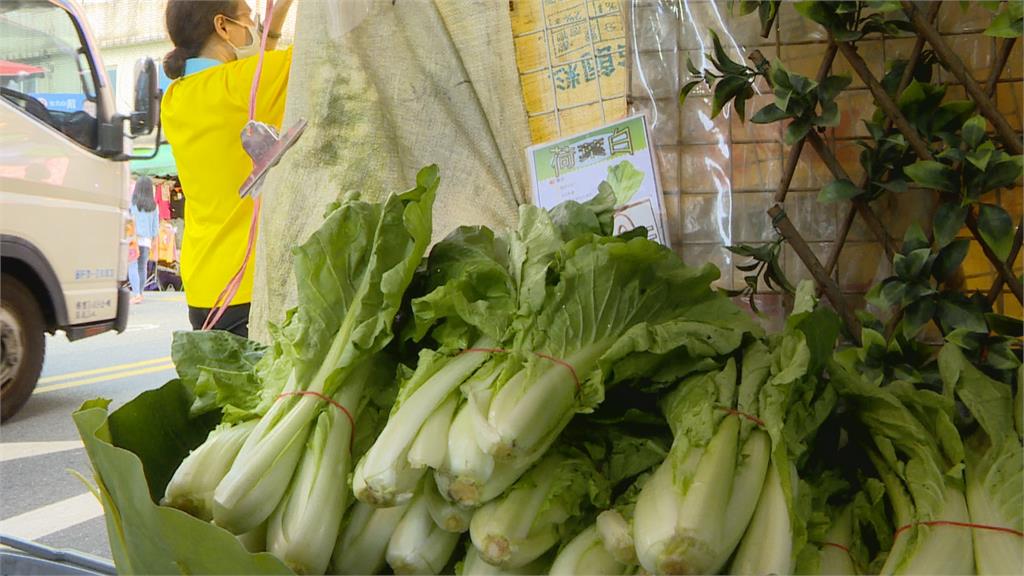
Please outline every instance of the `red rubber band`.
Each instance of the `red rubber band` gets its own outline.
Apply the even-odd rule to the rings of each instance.
[[[349,420],[352,432],[350,436],[350,454],[354,448],[355,428],[355,422],[353,417],[346,407],[327,396],[321,393],[313,391],[295,391],[293,392],[287,392],[279,394],[276,399],[292,396],[309,396],[318,398],[341,410]]]
[[[824,547],[832,547],[840,550],[846,553],[847,556],[849,557],[855,568],[860,573],[864,572],[860,568],[859,564],[849,548],[846,546],[838,543],[832,542],[818,542],[817,545]]]
[[[921,525],[926,526],[949,526],[971,528],[994,531],[1011,534],[1020,537],[1024,537],[1024,532],[1012,528],[964,522],[936,520],[932,521],[916,522],[899,527],[894,533],[894,540],[901,534],[912,527]]]
[[[821,542],[820,544],[821,546],[832,547],[836,548],[844,552],[850,556],[851,552],[849,548],[841,544],[832,542]]]
[[[752,422],[763,428],[767,427],[764,422],[764,421],[752,415],[735,409],[722,406],[715,407],[731,415],[739,416]]]
[[[581,392],[581,382],[575,369],[570,363],[560,358],[540,352],[534,352],[533,354],[539,357],[550,361],[567,369],[573,378],[577,393]],[[481,353],[508,353],[509,350],[501,348],[468,348],[461,351],[459,354],[472,352]]]

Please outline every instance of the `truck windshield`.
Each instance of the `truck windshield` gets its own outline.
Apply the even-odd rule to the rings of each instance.
[[[0,3],[0,94],[4,99],[81,144],[95,149],[97,139],[96,94],[91,65],[82,44],[78,30],[70,14],[60,7],[42,0],[19,0]]]

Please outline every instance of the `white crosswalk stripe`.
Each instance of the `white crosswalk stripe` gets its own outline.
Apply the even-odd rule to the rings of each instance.
[[[0,533],[29,540],[35,540],[98,517],[104,513],[101,505],[92,493],[87,492],[82,494],[35,509],[4,520],[0,520]]]
[[[83,448],[82,441],[69,441],[33,442],[10,442],[0,443],[0,462],[54,453]]]

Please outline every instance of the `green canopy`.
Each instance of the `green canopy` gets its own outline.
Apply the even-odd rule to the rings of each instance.
[[[177,175],[177,169],[171,146],[167,144],[162,144],[155,158],[143,160],[133,160],[131,163],[131,173],[138,175],[161,176]],[[139,148],[134,151],[133,155],[138,156],[147,156],[153,153],[152,148]]]

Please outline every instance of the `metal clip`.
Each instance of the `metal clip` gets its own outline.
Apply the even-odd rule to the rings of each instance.
[[[248,196],[256,198],[269,170],[277,164],[283,156],[295,143],[305,130],[307,123],[305,119],[300,119],[280,137],[273,127],[265,123],[251,120],[244,127],[241,134],[243,148],[251,158],[253,163],[253,170],[243,183],[239,191],[240,197],[244,198]]]

